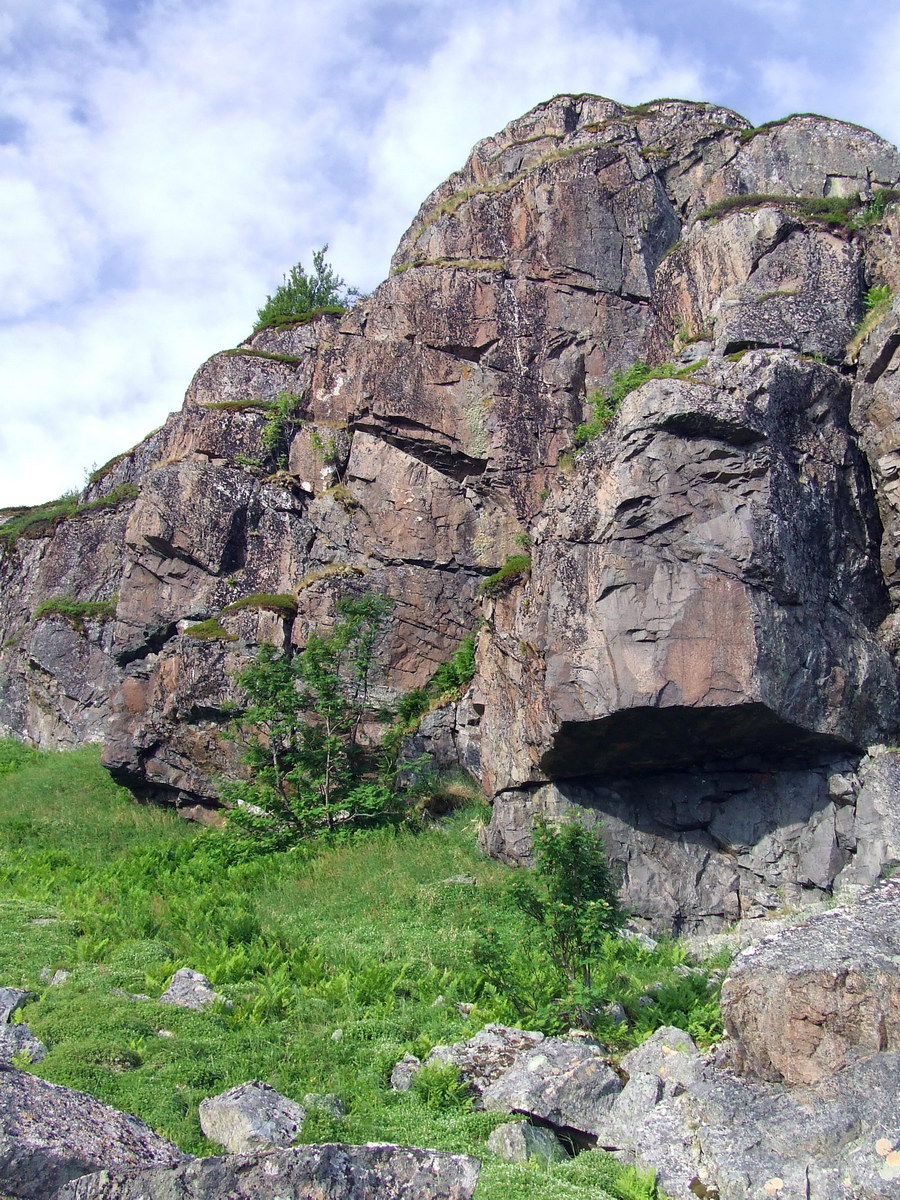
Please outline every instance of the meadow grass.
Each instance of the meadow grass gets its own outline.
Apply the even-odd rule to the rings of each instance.
[[[509,1117],[474,1110],[457,1088],[418,1088],[402,1095],[389,1090],[390,1068],[407,1051],[423,1057],[434,1045],[469,1037],[491,1019],[560,1033],[569,1022],[557,999],[559,979],[507,892],[508,869],[478,853],[474,843],[483,812],[470,807],[427,829],[384,829],[352,835],[341,842],[240,859],[220,832],[191,826],[169,811],[138,805],[101,770],[94,747],[63,754],[28,751],[0,741],[0,984],[29,987],[38,996],[21,1014],[50,1053],[30,1070],[46,1079],[84,1090],[141,1118],[192,1154],[214,1152],[199,1130],[199,1100],[250,1079],[263,1079],[299,1102],[307,1092],[335,1092],[349,1105],[345,1118],[311,1110],[302,1132],[303,1141],[388,1141],[472,1153],[485,1162],[477,1200],[547,1200],[558,1197],[631,1200],[654,1195],[651,1181],[594,1152],[549,1169],[500,1163],[483,1146],[491,1129]],[[686,957],[676,945],[651,951],[611,938],[594,975],[633,1017],[630,1027],[598,1028],[611,1044],[625,1050],[661,1024],[695,1022],[695,1032],[716,1036],[715,998],[708,995],[705,976],[682,977],[674,970]],[[158,996],[181,965],[202,971],[231,1003],[197,1013],[120,993]],[[61,985],[49,987],[48,978],[59,967],[71,973]],[[649,991],[657,1003],[638,1003]]]

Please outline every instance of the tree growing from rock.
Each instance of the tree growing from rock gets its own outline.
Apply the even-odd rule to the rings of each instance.
[[[392,771],[374,748],[363,744],[359,736],[367,704],[376,643],[394,601],[371,593],[358,599],[342,598],[337,603],[338,620],[329,633],[312,632],[303,651],[289,657],[270,645],[262,646],[255,662],[238,675],[237,681],[249,701],[238,722],[246,735],[245,759],[252,778],[226,784],[222,797],[233,806],[229,823],[275,850],[321,832],[333,833],[341,827],[372,821],[392,811],[396,805]]]
[[[360,295],[359,290],[347,286],[344,281],[325,260],[328,244],[313,253],[313,269],[308,273],[299,262],[283,277],[283,281],[258,311],[255,329],[303,321],[324,312],[341,312]]]

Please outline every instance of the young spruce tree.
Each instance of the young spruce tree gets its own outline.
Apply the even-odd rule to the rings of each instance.
[[[251,780],[227,783],[222,797],[233,806],[229,823],[274,850],[316,834],[371,821],[389,814],[396,804],[392,773],[373,749],[360,743],[360,729],[367,703],[375,644],[394,602],[385,596],[367,595],[357,599],[343,598],[337,602],[338,621],[328,634],[312,632],[303,650],[289,658],[270,645],[262,646],[255,662],[236,678],[249,702],[238,723],[246,733],[246,758]]]

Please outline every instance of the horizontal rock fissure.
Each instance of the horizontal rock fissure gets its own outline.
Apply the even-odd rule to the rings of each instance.
[[[555,780],[608,772],[622,776],[643,775],[737,761],[754,755],[771,767],[811,766],[854,751],[854,747],[836,736],[815,732],[784,720],[760,702],[717,707],[647,706],[619,711],[598,720],[562,723],[539,763],[549,779]]]
[[[488,466],[488,459],[474,457],[448,447],[388,432],[383,425],[356,422],[353,431],[369,434],[457,482],[484,474]]]

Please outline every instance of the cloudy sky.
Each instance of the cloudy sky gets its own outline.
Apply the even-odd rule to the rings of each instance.
[[[290,266],[327,241],[330,259],[347,280],[368,291],[384,278],[394,246],[427,192],[463,162],[471,145],[554,93],[589,90],[633,104],[662,95],[709,100],[735,108],[757,123],[796,111],[818,111],[870,126],[894,141],[900,139],[900,13],[895,0],[868,0],[863,19],[835,0],[647,0],[638,5],[601,0],[395,0],[54,0],[5,0],[0,24],[0,504],[37,503],[82,485],[86,471],[137,441],[177,408],[195,367],[216,350],[234,345],[250,332],[256,310]]]

